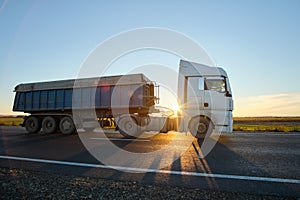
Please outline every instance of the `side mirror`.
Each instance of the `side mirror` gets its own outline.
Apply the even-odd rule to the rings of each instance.
[[[225,94],[226,97],[232,97],[232,94],[231,94],[227,91]]]

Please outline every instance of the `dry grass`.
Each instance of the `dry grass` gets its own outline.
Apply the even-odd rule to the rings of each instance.
[[[279,132],[300,132],[300,117],[235,117],[234,119],[233,117],[234,123],[233,127],[234,131],[258,131]]]
[[[24,118],[23,120],[23,117],[0,117],[0,125],[9,126],[20,126],[23,122]]]
[[[274,132],[300,132],[300,126],[296,126],[278,125],[252,125],[238,124],[234,124],[233,126],[233,130],[236,131],[252,131],[256,132],[257,131]]]
[[[233,119],[235,122],[244,121],[258,122],[262,121],[266,121],[275,122],[273,121],[281,122],[298,121],[300,122],[300,117],[233,117]]]

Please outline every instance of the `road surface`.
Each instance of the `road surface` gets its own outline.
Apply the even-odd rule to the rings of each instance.
[[[201,158],[201,150],[196,140],[192,143],[184,154],[178,159],[161,169],[156,165],[164,160],[167,156],[156,158],[156,162],[150,163],[146,169],[138,166],[125,168],[121,166],[106,166],[91,155],[84,146],[78,135],[68,135],[54,134],[50,135],[40,134],[27,135],[24,128],[0,126],[0,167],[6,167],[49,172],[53,173],[86,176],[117,180],[135,181],[147,184],[170,185],[189,188],[207,189],[217,191],[230,191],[269,195],[300,197],[300,133],[244,133],[240,132],[222,135],[212,150],[205,158]],[[109,142],[126,151],[137,153],[153,152],[169,145],[173,138],[179,134],[181,141],[185,140],[186,135],[181,133],[160,134],[140,140],[123,140],[119,134],[111,133],[104,134],[96,131],[88,133],[89,139],[100,146]],[[178,142],[172,147],[174,151],[180,149],[183,143]],[[170,150],[170,156],[174,156]]]

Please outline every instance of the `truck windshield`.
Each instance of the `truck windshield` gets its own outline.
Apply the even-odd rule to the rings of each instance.
[[[205,90],[211,90],[219,92],[226,92],[226,84],[225,79],[221,78],[206,78],[205,81]]]

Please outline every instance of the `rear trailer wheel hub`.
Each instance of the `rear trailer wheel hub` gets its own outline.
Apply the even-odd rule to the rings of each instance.
[[[40,131],[41,127],[40,121],[37,117],[33,116],[29,116],[26,120],[25,122],[25,126],[26,130],[30,133],[36,133]]]
[[[46,127],[48,128],[52,128],[53,127],[53,123],[48,121],[47,120]]]
[[[46,117],[43,119],[42,126],[43,131],[47,134],[54,133],[56,131],[57,125],[56,119],[53,117],[49,116],[47,117]]]
[[[70,122],[66,121],[65,120],[62,124],[63,131],[64,130],[66,130],[70,129],[71,125]]]
[[[72,118],[68,116],[64,117],[63,117],[60,122],[59,127],[59,128],[61,132],[61,133],[66,134],[71,134],[75,132],[75,128],[76,129]]]

